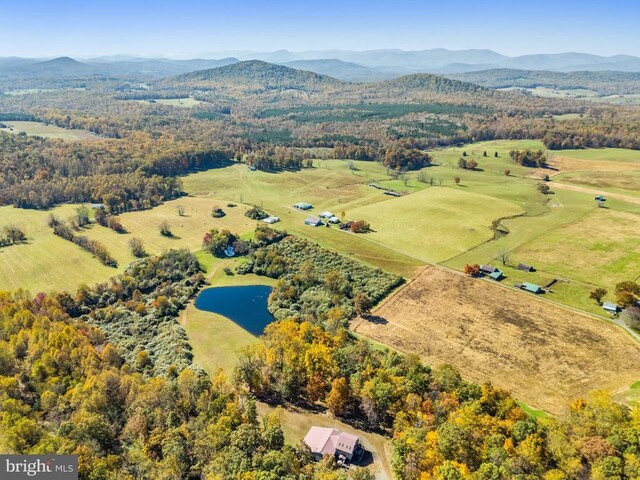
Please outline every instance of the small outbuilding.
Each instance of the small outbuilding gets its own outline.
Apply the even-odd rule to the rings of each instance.
[[[263,222],[270,224],[278,223],[280,220],[280,218],[275,216],[270,216],[264,219],[263,218]]]
[[[481,265],[480,267],[480,271],[485,274],[490,274],[498,270],[497,268],[490,265]]]
[[[403,196],[403,194],[402,193],[391,190],[387,190],[383,193],[390,196],[399,197]]]
[[[293,205],[293,207],[299,210],[309,210],[313,208],[313,205],[309,203],[305,202],[298,202]]]
[[[99,210],[104,210],[106,205],[98,203],[93,203],[95,204],[91,204],[91,209],[96,210],[101,209]]]
[[[323,224],[323,222],[319,219],[315,217],[307,217],[309,218],[305,219],[305,225],[316,227],[324,225]]]
[[[500,281],[503,277],[503,272],[498,269],[495,270],[495,271],[489,274],[489,277],[497,281]]]
[[[516,267],[520,270],[528,272],[532,272],[536,270],[535,269],[533,266],[521,263]]]
[[[369,183],[368,186],[371,187],[375,188],[376,189],[382,189],[382,187],[375,183]]]
[[[606,311],[610,313],[616,314],[619,312],[620,308],[617,304],[610,302],[605,302],[602,304],[602,308]]]
[[[537,294],[542,292],[542,287],[538,285],[528,282],[522,282],[524,283],[520,284],[520,288],[524,290],[532,293]]]
[[[327,211],[320,213],[318,216],[321,218],[329,219],[335,216],[334,215],[332,212]]]
[[[328,219],[329,223],[334,224],[338,224],[340,223],[340,219],[338,217],[334,216],[332,216],[332,217]]]

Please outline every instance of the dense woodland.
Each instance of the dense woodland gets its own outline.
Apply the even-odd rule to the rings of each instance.
[[[416,74],[382,82],[355,84],[263,62],[242,62],[232,65],[151,82],[140,90],[140,78],[121,79],[94,77],[79,90],[71,78],[66,89],[57,84],[52,91],[21,95],[0,95],[0,120],[36,120],[71,129],[86,129],[104,138],[96,141],[69,142],[20,137],[0,132],[0,203],[29,208],[46,208],[57,203],[87,201],[109,204],[116,211],[150,207],[181,194],[180,183],[174,178],[196,169],[223,166],[237,158],[263,170],[301,169],[313,155],[308,147],[334,148],[334,157],[378,161],[396,169],[419,168],[429,163],[428,148],[483,140],[539,138],[551,149],[597,147],[640,148],[640,122],[637,108],[584,103],[573,100],[545,99],[514,93],[493,91],[476,85],[425,74]],[[140,98],[184,98],[190,96],[203,102],[190,109],[130,100]],[[557,122],[552,115],[577,112],[583,116]]]

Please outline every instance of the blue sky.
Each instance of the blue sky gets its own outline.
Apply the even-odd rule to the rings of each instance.
[[[451,49],[488,48],[509,55],[578,51],[605,55],[622,54],[640,55],[640,3],[635,0],[594,1],[590,0],[483,1],[457,0],[343,1],[329,0],[250,0],[171,0],[128,0],[79,1],[63,0],[0,0],[0,56],[85,56],[112,54],[162,55],[190,57],[230,50],[267,51],[281,49],[295,50],[340,49],[362,50],[384,48],[415,50],[443,47]]]

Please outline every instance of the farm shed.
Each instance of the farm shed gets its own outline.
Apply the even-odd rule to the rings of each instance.
[[[503,272],[498,269],[495,270],[495,271],[489,274],[489,277],[497,281],[501,280],[503,277]]]
[[[481,265],[480,268],[481,273],[490,274],[498,270],[497,268],[490,265]]]
[[[96,209],[104,210],[105,208],[104,204],[100,204],[96,203],[97,204],[91,204],[91,209],[98,210]]]
[[[542,292],[542,288],[538,285],[528,282],[523,282],[520,286],[520,288],[526,291],[537,294]]]
[[[328,219],[329,223],[336,224],[340,223],[340,219],[338,217],[334,216]]]
[[[280,221],[280,218],[276,216],[271,216],[266,218],[262,221],[268,224],[272,224],[276,223]]]
[[[293,207],[299,210],[308,210],[313,208],[313,205],[309,203],[305,202],[294,203]]]
[[[516,267],[520,270],[524,271],[531,272],[535,270],[533,266],[521,263]]]
[[[620,307],[616,304],[611,302],[604,302],[602,306],[603,309],[608,312],[613,313],[618,313]]]
[[[382,189],[382,187],[374,183],[371,183],[367,186],[372,187],[378,189]]]
[[[324,218],[329,219],[335,216],[334,215],[332,212],[326,211],[324,212],[323,212],[318,215],[320,218]]]
[[[320,219],[313,217],[309,217],[304,220],[305,225],[307,225],[317,227],[323,225],[323,223]]]
[[[312,426],[307,434],[304,438],[304,442],[310,449],[312,454],[316,460],[320,460],[325,455],[329,455],[350,461],[362,451],[359,438],[357,436],[331,428]]]
[[[386,190],[384,193],[384,194],[396,197],[400,197],[404,195],[402,193],[390,190]]]

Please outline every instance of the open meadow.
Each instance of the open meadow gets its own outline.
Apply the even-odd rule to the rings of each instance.
[[[58,139],[71,140],[96,140],[101,137],[85,130],[75,129],[68,129],[59,127],[55,125],[32,121],[5,121],[1,123],[7,126],[0,129],[0,132],[4,132],[14,134],[18,134],[23,133],[30,136],[35,136]]]
[[[484,142],[434,151],[434,166],[422,169],[423,181],[418,181],[418,172],[409,172],[406,179],[396,178],[379,163],[325,159],[314,160],[314,168],[276,173],[249,170],[244,163],[191,174],[182,179],[187,196],[149,210],[126,213],[118,216],[128,233],[120,234],[94,224],[79,233],[103,243],[120,264],[116,269],[102,266],[95,258],[70,243],[54,236],[45,223],[50,212],[64,219],[73,213],[74,206],[65,205],[48,211],[19,210],[9,207],[0,207],[0,227],[16,223],[27,232],[28,244],[1,248],[0,288],[9,289],[21,286],[33,291],[65,289],[107,280],[134,260],[127,245],[130,238],[141,237],[149,253],[158,253],[167,248],[200,249],[203,233],[214,225],[246,236],[258,223],[243,216],[249,205],[258,205],[282,220],[275,226],[360,260],[409,279],[426,263],[439,263],[461,271],[467,263],[496,263],[499,252],[509,252],[510,262],[502,267],[509,283],[528,280],[544,285],[556,278],[567,280],[556,284],[549,296],[555,301],[602,315],[602,309],[587,297],[596,285],[612,290],[617,281],[632,280],[640,275],[634,225],[639,225],[640,208],[635,183],[640,157],[637,151],[617,149],[569,150],[552,156],[554,178],[549,184],[554,194],[544,195],[537,191],[538,180],[532,178],[539,170],[515,165],[509,157],[509,150],[543,147],[537,140]],[[365,219],[374,230],[367,234],[351,234],[332,228],[306,226],[303,219],[327,210],[347,220]],[[457,159],[465,152],[479,163],[478,171],[458,170]],[[384,196],[383,191],[370,187],[369,183],[408,194],[401,197]],[[603,192],[609,197],[605,209],[599,209],[592,192]],[[511,267],[520,262],[535,265],[538,272],[525,273]],[[159,224],[167,220],[174,235],[170,238],[159,235]],[[306,213],[292,208],[293,202],[311,202],[315,207]],[[212,207],[222,207],[228,215],[219,220],[210,217]],[[185,216],[178,216],[177,206],[185,208]],[[580,176],[586,176],[588,183],[580,186]],[[238,207],[226,208],[228,202],[238,203]],[[492,229],[498,219],[500,234]],[[580,260],[572,265],[566,258]]]
[[[528,294],[500,287],[487,281],[475,279],[429,266],[417,278],[388,299],[374,311],[371,319],[358,319],[351,325],[355,332],[403,351],[417,353],[429,364],[451,364],[460,370],[464,377],[477,382],[491,382],[497,386],[512,391],[517,398],[532,406],[556,414],[561,413],[569,401],[599,389],[614,391],[635,382],[640,376],[640,345],[621,329],[612,324],[556,306]]]
[[[256,222],[244,216],[245,207],[226,208],[223,203],[208,199],[198,199],[185,197],[164,204],[151,210],[126,213],[118,216],[127,232],[121,234],[94,223],[76,233],[98,241],[105,245],[118,264],[117,268],[106,267],[89,253],[70,242],[54,235],[46,222],[50,213],[64,219],[70,217],[78,205],[64,205],[48,211],[25,210],[8,207],[0,207],[0,228],[7,225],[17,225],[25,231],[28,239],[26,244],[0,248],[0,290],[9,290],[25,288],[35,293],[40,291],[75,290],[79,285],[103,282],[124,271],[127,265],[135,260],[128,247],[129,239],[136,237],[142,239],[148,254],[159,254],[168,248],[186,248],[199,251],[204,233],[212,227],[227,228],[242,235],[255,229]],[[159,226],[164,220],[170,225],[173,237],[165,237],[159,234]],[[227,216],[215,220],[210,214],[214,206],[223,206]],[[184,207],[184,216],[178,216],[177,206]]]
[[[164,98],[137,100],[133,100],[139,103],[150,104],[156,104],[167,105],[176,107],[187,108],[187,109],[195,107],[203,102],[190,97],[184,98]]]

